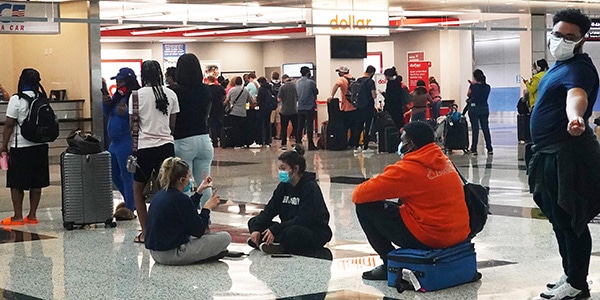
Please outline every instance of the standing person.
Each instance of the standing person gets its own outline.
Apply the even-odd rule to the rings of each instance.
[[[308,142],[308,150],[310,151],[318,149],[314,143],[313,137],[314,129],[314,122],[316,114],[316,101],[318,93],[315,81],[310,79],[311,75],[310,69],[306,66],[300,67],[301,78],[296,83],[296,87],[298,95],[298,129],[296,135],[297,143],[301,143],[303,129],[307,130],[306,131]]]
[[[413,105],[411,110],[412,110],[411,122],[422,121],[426,121],[427,104],[433,104],[433,101],[427,90],[425,86],[425,81],[421,80],[417,80],[417,86],[412,93],[412,99]]]
[[[540,59],[533,63],[532,70],[533,75],[531,79],[527,80],[522,78],[523,82],[525,85],[529,94],[529,101],[528,105],[529,107],[529,111],[532,111],[537,99],[538,91],[538,87],[541,81],[549,67],[547,61],[544,59]]]
[[[281,104],[279,101],[277,104],[277,108],[271,112],[270,118],[272,137],[275,139],[280,139],[279,134],[280,132],[281,122],[280,118]],[[279,72],[272,72],[270,84],[273,95],[277,96],[281,87],[283,83],[281,81]]]
[[[244,87],[249,93],[252,99],[246,107],[247,112],[246,114],[246,118],[248,126],[247,131],[248,134],[244,136],[245,141],[244,146],[251,148],[260,148],[260,144],[256,142],[260,140],[260,132],[255,124],[258,122],[257,99],[258,94],[258,90],[260,86],[257,80],[256,73],[252,72],[248,74],[248,84]]]
[[[173,133],[174,141],[175,154],[186,162],[190,167],[194,179],[199,180],[205,174],[210,177],[210,168],[214,155],[214,149],[210,140],[208,122],[209,115],[213,101],[211,92],[207,85],[203,83],[203,75],[198,58],[193,53],[188,53],[178,57],[177,66],[176,79],[178,83],[174,88],[179,106],[179,112],[177,116]],[[203,193],[203,200],[206,201],[211,198],[211,189],[205,189]]]
[[[8,101],[10,97],[9,94],[5,88],[0,83],[0,101]]]
[[[278,158],[279,177],[280,181],[263,211],[248,221],[248,226],[251,236],[248,241],[249,245],[269,254],[278,253],[287,253],[300,254],[305,251],[319,249],[331,240],[332,232],[328,224],[330,216],[320,188],[316,181],[315,173],[306,171],[306,163],[303,146],[297,143],[294,148],[281,154]],[[281,223],[272,221],[278,215]]]
[[[491,88],[486,82],[486,77],[480,69],[473,70],[473,80],[469,81],[470,85],[467,95],[468,99],[468,113],[472,129],[472,142],[470,151],[472,155],[477,155],[477,147],[479,135],[479,126],[482,129],[487,149],[489,155],[493,155],[493,149],[491,141],[491,137],[489,127],[489,112],[488,99]]]
[[[385,102],[383,110],[389,112],[397,128],[402,128],[404,125],[404,113],[406,104],[405,101],[410,102],[410,96],[407,90],[404,89],[401,84],[402,80],[402,76],[398,75],[395,66],[384,70],[384,76],[387,78],[386,89],[382,94],[385,98]]]
[[[226,94],[226,90],[223,86],[219,84],[215,84],[210,75],[208,81],[208,87],[211,93],[212,97],[212,105],[210,110],[208,122],[209,124],[209,134],[212,142],[213,148],[218,147],[219,139],[222,129],[224,125],[224,115],[225,113],[223,103],[225,99]]]
[[[234,87],[230,89],[226,96],[225,105],[234,105],[228,116],[229,122],[231,122],[232,131],[231,136],[232,142],[234,146],[234,149],[241,149],[245,144],[246,137],[249,135],[249,124],[247,120],[247,112],[246,107],[247,103],[251,103],[253,100],[249,93],[243,86],[243,82],[241,77],[235,76],[232,80]]]
[[[276,101],[271,89],[271,85],[267,82],[266,78],[261,76],[257,80],[260,85],[257,95],[257,102],[259,109],[257,113],[256,120],[256,129],[258,133],[258,144],[262,146],[269,147],[272,141],[270,118],[272,110],[269,103],[271,101]]]
[[[283,83],[284,83],[280,89],[277,98],[278,102],[281,103],[281,127],[280,131],[281,143],[281,150],[287,150],[288,129],[288,125],[291,121],[292,127],[292,132],[297,131],[298,125],[298,94],[296,84],[291,80],[287,74],[282,75]]]
[[[38,224],[37,209],[41,199],[42,188],[49,186],[48,143],[34,143],[24,138],[20,132],[20,126],[28,115],[31,101],[38,97],[48,98],[42,85],[39,72],[31,68],[22,69],[18,84],[18,92],[10,98],[7,108],[1,150],[2,155],[10,155],[9,166],[6,176],[6,185],[10,190],[11,197],[14,213],[13,217],[8,217],[0,221],[0,225],[8,226],[30,224]],[[27,216],[23,217],[23,202],[25,190],[29,190],[30,209]]]
[[[350,81],[354,80],[347,66],[341,66],[335,70],[338,74],[339,77],[332,89],[331,96],[327,98],[328,102],[335,97],[335,95],[338,89],[340,90],[340,97],[341,101],[340,110],[342,111],[342,115],[345,131],[346,133],[349,129],[351,136],[360,136],[356,134],[360,127],[357,120],[356,108],[351,104],[350,99],[347,99],[346,95],[348,91]],[[356,139],[350,139],[348,143],[350,148],[354,149],[358,149],[359,145],[358,144],[359,141],[357,137]]]
[[[591,25],[591,20],[578,9],[566,9],[556,13],[553,18],[553,26],[548,45],[549,51],[557,60],[542,79],[539,85],[537,102],[531,115],[531,129],[534,153],[529,166],[529,184],[534,200],[551,223],[562,259],[563,274],[557,282],[547,284],[549,291],[543,292],[540,296],[547,299],[584,299],[590,296],[587,278],[589,270],[592,241],[587,223],[600,212],[600,179],[598,173],[600,166],[600,147],[588,122],[597,98],[599,79],[597,71],[590,57],[582,49],[586,35]]]
[[[369,243],[385,263],[363,274],[361,278],[369,280],[387,280],[387,254],[396,248],[393,244],[401,248],[424,249],[440,249],[455,245],[465,240],[470,232],[469,215],[464,196],[462,180],[450,160],[434,142],[434,134],[432,129],[426,122],[412,122],[404,126],[399,149],[402,158],[392,165],[387,166],[382,173],[357,186],[352,195],[352,200],[356,205],[356,214]],[[387,201],[383,199],[402,199],[399,201]]]
[[[374,100],[377,96],[376,92],[375,83],[373,79],[376,69],[370,64],[366,69],[363,78],[358,80],[365,80],[361,84],[359,93],[358,94],[358,103],[365,103],[365,107],[357,107],[356,112],[360,126],[359,127],[355,134],[359,136],[351,136],[350,140],[355,139],[359,140],[361,132],[363,133],[363,152],[368,153],[373,153],[374,151],[368,148],[370,137],[370,132],[371,126],[375,112],[375,105]],[[360,148],[354,150],[355,153],[360,152]]]
[[[434,120],[436,120],[440,116],[440,112],[442,104],[442,98],[440,94],[440,88],[439,84],[435,78],[435,77],[431,76],[430,78],[429,76],[429,94],[434,102],[431,105],[431,115]]]
[[[129,104],[130,124],[137,122],[139,127],[137,154],[138,167],[135,172],[133,189],[136,209],[142,231],[135,237],[134,242],[139,243],[144,243],[146,228],[147,207],[144,198],[143,191],[153,172],[158,172],[164,159],[174,156],[174,139],[172,134],[175,126],[179,105],[175,92],[163,85],[163,78],[160,65],[157,61],[149,60],[142,63],[141,77],[143,87],[138,90],[138,100],[139,104],[137,120],[133,114],[133,97],[130,97]]]
[[[212,178],[205,175],[202,182],[192,196],[188,197],[185,193],[192,190],[191,170],[184,160],[177,157],[166,158],[161,166],[160,175],[160,183],[164,188],[155,195],[148,211],[147,231],[145,246],[149,251],[153,259],[158,263],[168,265],[183,265],[190,264],[205,260],[218,259],[224,257],[227,252],[227,247],[231,241],[231,236],[226,232],[207,232],[210,222],[210,211],[219,204],[220,198],[216,193],[202,205],[201,213],[198,215],[198,207],[201,202],[205,190],[212,189]]]
[[[129,122],[128,105],[130,96],[132,91],[141,89],[135,73],[131,68],[121,68],[116,76],[110,78],[116,80],[117,90],[111,97],[108,95],[103,95],[103,100],[102,107],[104,115],[108,117],[107,132],[110,139],[110,144],[108,150],[111,154],[112,180],[124,198],[125,208],[131,212],[126,214],[118,214],[118,216],[132,216],[135,209],[135,202],[133,192],[133,176],[127,169],[127,160],[132,151],[132,139]]]
[[[165,83],[168,88],[172,89],[177,85],[176,74],[176,67],[168,67],[165,72]]]

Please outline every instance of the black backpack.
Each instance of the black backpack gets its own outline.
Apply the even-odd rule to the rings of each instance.
[[[346,97],[355,108],[362,108],[368,106],[368,100],[364,97],[360,97],[360,93],[362,89],[365,82],[370,79],[366,77],[362,77],[355,80],[349,81],[348,90]]]
[[[32,142],[43,143],[55,141],[59,135],[59,126],[57,117],[50,105],[48,100],[44,95],[40,94],[33,98],[23,93],[18,93],[19,97],[26,99],[29,103],[29,111],[25,119],[21,125],[20,123],[21,134],[24,138]]]

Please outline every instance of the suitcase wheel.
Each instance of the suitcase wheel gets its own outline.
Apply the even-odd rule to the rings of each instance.
[[[63,225],[64,228],[70,231],[74,229],[74,223],[70,222],[64,222]]]
[[[109,219],[105,221],[105,228],[113,228],[117,227],[117,223],[112,220],[113,219]]]

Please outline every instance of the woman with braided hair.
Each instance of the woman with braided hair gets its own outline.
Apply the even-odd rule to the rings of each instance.
[[[163,86],[163,77],[160,65],[156,60],[143,61],[141,73],[143,87],[138,90],[138,116],[133,115],[134,97],[129,98],[129,109],[131,129],[136,118],[139,128],[137,150],[138,167],[134,175],[134,182],[133,187],[135,206],[142,231],[133,242],[140,243],[144,242],[146,226],[147,210],[143,195],[143,191],[146,184],[150,179],[152,172],[158,172],[162,163],[166,158],[174,156],[174,140],[172,133],[175,123],[176,115],[179,111],[179,104],[175,92]]]

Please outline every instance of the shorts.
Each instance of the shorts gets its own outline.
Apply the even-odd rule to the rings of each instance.
[[[278,105],[276,109],[271,112],[270,117],[270,123],[280,123],[280,117],[281,105]]]
[[[6,187],[11,188],[15,188],[21,190],[25,190],[43,188],[49,186],[49,169],[48,150],[49,148],[47,144],[33,146],[20,148],[11,148],[9,154],[9,168],[7,172],[7,176]]]
[[[151,148],[139,149],[137,152],[137,161],[139,166],[136,171],[134,175],[134,180],[138,182],[147,183],[150,178],[152,171],[154,170],[158,172],[163,162],[167,158],[175,156],[173,143],[168,143],[161,146]]]

